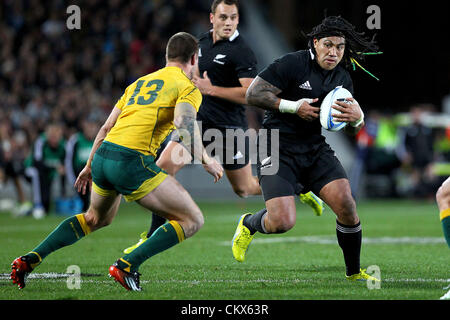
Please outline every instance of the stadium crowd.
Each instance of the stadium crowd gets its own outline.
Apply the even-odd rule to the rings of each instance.
[[[434,196],[438,188],[450,174],[450,115],[437,112],[436,106],[429,104],[417,104],[410,107],[409,112],[395,114],[385,111],[371,110],[367,118],[365,126],[355,138],[356,156],[354,165],[351,172],[351,177],[353,193],[357,195],[361,186],[361,179],[364,172],[366,181],[362,185],[369,197],[393,197],[427,198],[434,201]]]
[[[208,18],[209,7],[208,2],[197,0],[156,0],[152,1],[96,0],[71,2],[63,0],[46,1],[45,7],[39,0],[2,0],[0,5],[0,191],[7,178],[12,178],[16,186],[18,203],[23,205],[23,213],[29,209],[28,201],[33,201],[33,195],[26,195],[21,184],[25,176],[32,184],[32,174],[26,176],[26,168],[33,165],[31,159],[39,137],[51,135],[48,127],[57,125],[62,130],[57,142],[65,144],[77,133],[83,132],[83,121],[102,123],[126,86],[142,75],[155,71],[165,64],[164,52],[167,39],[174,33],[183,30],[197,35],[211,27]],[[355,193],[362,173],[385,176],[390,179],[392,188],[386,195],[395,196],[430,197],[435,193],[438,183],[448,169],[445,165],[437,168],[436,163],[450,163],[450,128],[422,126],[419,120],[424,111],[431,111],[428,106],[413,106],[411,110],[411,118],[418,121],[403,122],[382,112],[373,112],[367,118],[366,128],[356,137],[357,160],[350,176]],[[76,3],[81,9],[81,29],[71,31],[66,27],[67,7]],[[66,176],[62,157],[54,168],[56,176]],[[249,121],[251,127],[257,127],[261,119],[252,117]],[[408,179],[398,180],[402,172]],[[407,181],[406,186],[401,181]]]
[[[207,2],[199,0],[175,0],[135,1],[116,0],[102,1],[96,0],[76,1],[54,0],[43,3],[37,0],[6,0],[0,2],[0,132],[1,139],[0,158],[0,183],[10,176],[16,184],[19,202],[24,203],[26,199],[18,177],[25,175],[24,161],[32,154],[34,144],[47,130],[50,124],[62,127],[61,141],[68,141],[73,134],[82,130],[83,119],[100,123],[104,121],[126,86],[142,75],[155,71],[165,64],[165,48],[167,40],[173,33],[183,30],[196,34],[209,29],[208,15],[209,7]],[[78,5],[81,13],[81,29],[68,29],[66,23],[69,16],[66,9],[73,4]]]

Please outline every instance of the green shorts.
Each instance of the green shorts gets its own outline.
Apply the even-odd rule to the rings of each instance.
[[[102,196],[108,196],[119,193],[123,195],[126,201],[134,201],[142,198],[158,186],[167,177],[167,173],[156,165],[154,157],[145,155],[137,151],[106,141],[105,140],[93,156],[92,167],[93,191]]]

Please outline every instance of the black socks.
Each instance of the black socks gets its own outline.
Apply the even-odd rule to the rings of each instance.
[[[352,226],[344,225],[340,223],[336,220],[336,231],[338,243],[341,248],[343,252],[346,268],[346,275],[349,276],[360,272],[360,255],[362,239],[362,232],[360,222]]]
[[[265,234],[267,233],[264,227],[264,219],[266,212],[267,214],[267,209],[265,208],[252,215],[247,215],[244,219],[243,224],[249,229],[251,234],[253,234],[257,231]]]

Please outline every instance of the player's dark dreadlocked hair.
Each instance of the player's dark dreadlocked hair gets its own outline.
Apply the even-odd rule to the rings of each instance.
[[[315,54],[313,39],[319,39],[331,36],[338,36],[346,39],[346,47],[343,59],[347,68],[352,67],[355,71],[355,64],[376,79],[379,80],[360,65],[359,61],[364,60],[364,56],[370,54],[379,54],[382,52],[378,52],[379,48],[375,41],[375,36],[370,40],[365,37],[363,32],[357,32],[354,26],[340,16],[330,16],[323,19],[322,23],[314,27],[312,31],[307,35],[308,39],[308,45]]]

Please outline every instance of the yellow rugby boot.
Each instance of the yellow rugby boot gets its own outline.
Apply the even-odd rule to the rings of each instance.
[[[245,255],[250,244],[254,236],[250,234],[250,230],[245,226],[243,224],[244,218],[252,213],[246,213],[241,216],[233,238],[232,243],[232,252],[235,259],[239,262],[243,262],[245,259]]]
[[[134,245],[127,248],[122,251],[126,254],[127,254],[131,253],[133,250],[140,246],[143,242],[147,240],[147,232],[143,232],[140,234],[140,238],[139,242]]]
[[[365,269],[360,269],[360,271],[359,273],[348,276],[346,274],[346,279],[350,281],[372,281],[379,282],[380,280],[374,277],[369,275],[365,272],[367,270]]]
[[[321,216],[323,212],[324,208],[323,200],[322,200],[318,197],[312,192],[311,191],[307,193],[299,195],[301,202],[306,204],[310,206],[315,214],[317,216]]]

